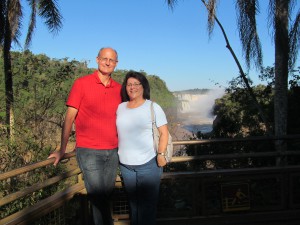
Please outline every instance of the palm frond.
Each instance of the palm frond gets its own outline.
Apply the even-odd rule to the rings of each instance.
[[[275,16],[276,8],[276,4],[275,0],[271,0],[269,1],[268,14],[268,26],[271,31],[272,31],[271,34],[272,40],[274,39],[275,23]]]
[[[51,33],[52,32],[57,33],[62,26],[62,16],[59,11],[56,0],[39,0],[38,10],[39,16],[40,16],[44,19],[47,26]]]
[[[216,12],[217,4],[217,0],[209,0],[207,4],[206,3],[206,7],[208,12],[208,21],[207,26],[209,37],[211,37],[211,36],[214,28]]]
[[[289,10],[291,16],[293,10],[296,5],[296,0],[288,0],[290,1],[289,6]]]
[[[4,37],[5,23],[5,17],[6,5],[6,1],[0,1],[0,46],[3,46]]]
[[[291,29],[289,33],[290,51],[289,62],[289,66],[290,70],[293,69],[294,65],[295,65],[298,54],[298,53],[300,46],[300,9],[298,12],[295,20],[291,27]]]
[[[256,15],[259,10],[258,0],[237,0],[236,4],[238,23],[239,33],[242,44],[242,48],[245,55],[246,64],[249,69],[253,60],[256,68],[260,70],[262,67],[262,54],[261,45],[259,37],[257,30]]]
[[[179,0],[166,0],[166,1],[168,5],[171,9],[172,10],[173,10],[178,1]]]
[[[20,1],[21,0],[10,0],[7,5],[8,17],[9,27],[10,25],[11,38],[15,43],[19,44],[19,37],[21,36],[21,32],[20,31],[22,27],[22,16],[23,18],[22,7]]]
[[[211,37],[214,28],[216,16],[216,11],[218,3],[218,0],[208,0],[208,2],[205,0],[201,0],[205,7],[206,7],[208,14],[207,30],[208,30],[209,37]]]
[[[30,22],[28,28],[27,34],[25,42],[25,49],[28,49],[30,45],[34,31],[34,30],[36,26],[36,16],[37,4],[37,0],[28,0],[29,5],[31,9]]]

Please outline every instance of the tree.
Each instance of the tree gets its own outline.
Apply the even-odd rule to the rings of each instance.
[[[11,137],[12,133],[14,117],[13,116],[13,108],[14,100],[13,89],[12,66],[10,50],[11,50],[11,44],[14,42],[20,46],[19,39],[21,34],[22,20],[22,7],[21,0],[2,0],[0,3],[0,46],[2,51],[4,62],[5,86],[6,110],[6,117],[5,121],[7,128],[7,136]],[[31,10],[30,18],[25,44],[25,49],[29,48],[36,25],[36,19],[38,15],[45,20],[45,23],[50,31],[55,33],[61,28],[62,24],[62,17],[57,7],[56,0],[27,0],[29,6]]]
[[[226,90],[226,94],[220,98],[215,101],[215,104],[213,109],[213,113],[216,117],[212,134],[215,137],[223,138],[226,137],[238,137],[257,136],[266,135],[267,131],[265,125],[260,121],[257,113],[257,109],[252,104],[248,104],[250,100],[250,97],[247,92],[247,89],[242,86],[240,77],[239,77],[230,81],[230,86]],[[258,96],[258,101],[260,105],[261,105],[267,116],[271,118],[273,114],[273,93],[270,87],[262,85],[258,85],[253,87],[253,91],[256,96]]]
[[[268,18],[273,31],[275,50],[275,70],[274,103],[274,119],[275,135],[281,136],[287,134],[287,104],[288,82],[288,76],[295,64],[300,44],[300,12],[298,12],[292,25],[288,26],[291,19],[291,14],[292,10],[295,5],[295,0],[269,0],[269,14]],[[245,58],[248,68],[254,63],[255,67],[258,69],[262,69],[262,52],[257,29],[256,16],[259,11],[259,0],[236,0],[236,8],[237,12],[239,33]],[[210,33],[213,29],[216,18],[216,9],[218,4],[218,0],[201,0],[208,10],[208,25]],[[168,4],[173,7],[177,0],[167,0]]]

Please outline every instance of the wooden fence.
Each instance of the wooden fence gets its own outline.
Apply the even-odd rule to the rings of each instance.
[[[197,224],[201,221],[207,224],[249,224],[252,220],[254,225],[258,222],[274,224],[279,221],[285,224],[299,223],[300,219],[300,162],[300,135],[279,137],[257,137],[233,139],[220,139],[181,141],[173,142],[178,149],[171,164],[166,167],[163,174],[158,212],[158,224]],[[85,197],[86,192],[80,170],[75,166],[55,176],[3,196],[0,201],[1,212],[8,205],[21,199],[28,198],[34,193],[48,188],[73,177],[72,182],[65,182],[64,188],[30,206],[1,219],[0,224],[32,224],[55,211],[60,209],[69,202],[75,200],[79,203],[76,210],[80,215],[75,218],[78,224],[88,224],[90,220],[90,214],[89,205]],[[115,224],[128,224],[129,212],[126,196],[120,177],[118,176],[112,203],[112,210]],[[10,182],[17,177],[30,173],[34,173],[42,168],[52,166],[54,159],[49,159],[35,163],[10,171],[0,174],[0,182]],[[279,140],[286,142],[288,147],[283,151],[276,151],[273,143]],[[75,152],[65,154],[66,164],[74,160]],[[68,224],[68,222],[55,222],[51,224]]]

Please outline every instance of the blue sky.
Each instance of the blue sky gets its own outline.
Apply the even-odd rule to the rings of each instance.
[[[207,29],[207,14],[200,0],[179,0],[173,11],[169,8],[164,0],[88,0],[84,1],[76,0],[58,0],[59,7],[63,16],[63,26],[59,33],[55,36],[49,33],[45,25],[39,19],[30,50],[35,54],[43,53],[55,59],[69,58],[69,60],[88,61],[90,67],[96,68],[95,58],[100,48],[106,46],[110,46],[116,49],[119,55],[119,61],[117,69],[136,70],[142,70],[151,75],[156,75],[165,81],[169,90],[174,91],[198,88],[216,88],[215,82],[225,87],[230,80],[238,75],[238,70],[230,53],[225,46],[225,41],[217,25],[212,36],[209,40]],[[230,43],[247,73],[242,55],[236,23],[235,5],[233,0],[221,0],[218,10],[218,17],[227,33]],[[258,18],[259,31],[263,49],[265,66],[272,66],[274,61],[274,47],[267,24],[267,0],[260,0],[261,12]],[[254,70],[250,70],[249,74],[254,83],[258,84],[258,73]],[[23,27],[27,28],[28,11],[26,13],[27,4],[24,0],[24,22]],[[13,50],[22,50],[16,46]]]

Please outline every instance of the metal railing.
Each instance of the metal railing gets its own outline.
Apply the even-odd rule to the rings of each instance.
[[[174,146],[178,148],[171,163],[167,166],[163,174],[158,212],[158,224],[183,224],[187,222],[191,224],[213,217],[219,225],[224,218],[229,222],[242,220],[236,214],[263,220],[281,217],[278,212],[300,221],[297,211],[300,207],[300,166],[299,162],[300,156],[300,135],[280,137],[261,137],[241,138],[182,141],[175,141]],[[12,193],[3,196],[0,201],[1,212],[8,205],[25,198],[31,198],[32,194],[64,182],[64,188],[26,208],[0,219],[0,224],[25,224],[29,221],[36,221],[63,207],[66,203],[75,200],[81,203],[76,206],[81,215],[75,219],[82,221],[82,224],[87,224],[90,216],[89,206],[85,196],[85,190],[80,170],[75,167],[75,169],[67,169],[62,173]],[[118,176],[112,203],[113,216],[116,224],[120,224],[129,218],[128,214],[129,210],[125,192],[120,177]],[[53,164],[54,159],[49,159],[0,174],[0,182],[12,182],[15,178],[41,169]],[[285,141],[288,149],[279,152],[275,150],[273,143],[278,140]],[[74,160],[75,152],[65,154],[65,160]],[[241,190],[245,197],[237,200],[235,191]],[[260,217],[250,217],[255,213],[261,213]],[[277,165],[278,159],[286,164]],[[61,222],[51,224],[65,224]],[[66,182],[68,178],[74,179]]]

